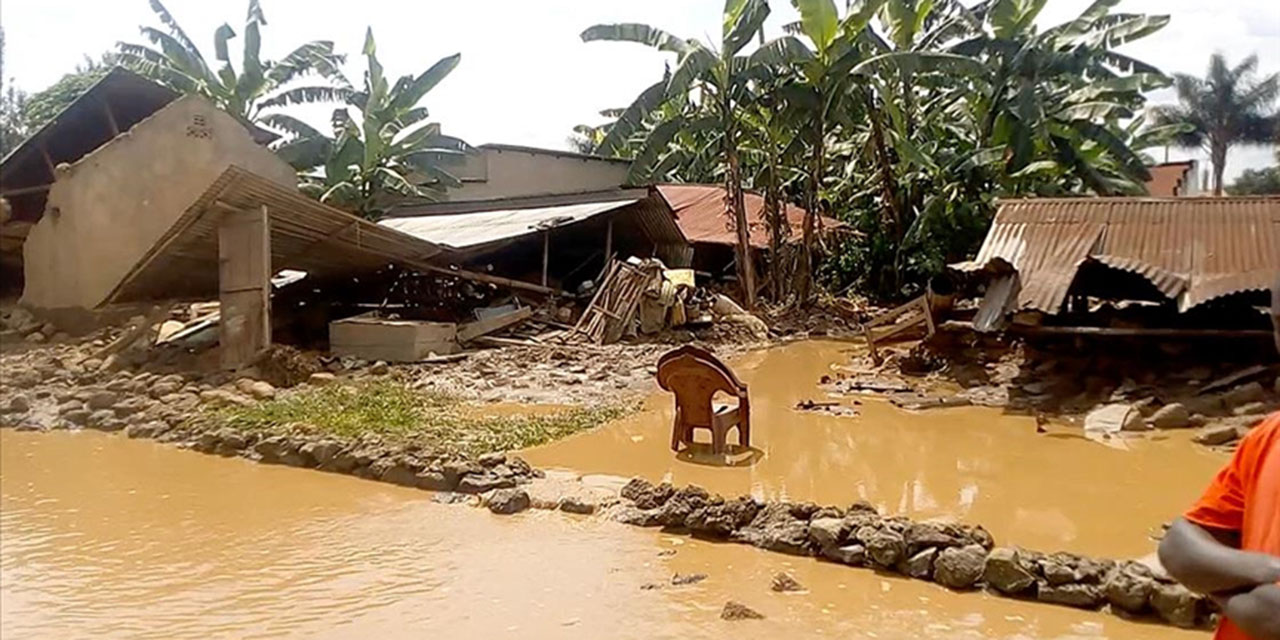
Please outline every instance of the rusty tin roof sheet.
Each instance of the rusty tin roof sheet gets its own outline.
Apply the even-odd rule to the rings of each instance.
[[[737,240],[725,202],[725,188],[721,185],[687,184],[663,184],[656,187],[671,206],[681,230],[690,242],[718,244],[733,246]],[[767,249],[769,245],[767,229],[764,218],[764,197],[748,191],[744,195],[749,231],[749,242],[753,248]],[[805,209],[786,203],[786,216],[791,228],[790,241],[797,241],[802,233]],[[820,216],[820,226],[825,231],[845,227],[843,223],[828,217]]]
[[[1078,268],[1089,258],[1145,277],[1167,296],[1177,300],[1180,311],[1238,291],[1268,290],[1280,269],[1280,197],[1168,198],[1087,198],[1004,200],[975,260],[951,266],[962,271],[977,271],[996,261],[1004,261],[1018,270],[1021,285],[1016,308],[1037,310],[1052,314],[1059,311]]]

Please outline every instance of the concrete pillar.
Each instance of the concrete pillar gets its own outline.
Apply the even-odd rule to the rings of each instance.
[[[270,280],[272,273],[269,218],[267,207],[254,210],[231,210],[223,213],[218,226],[220,325],[220,356],[222,368],[232,370],[248,366],[271,345],[270,296]]]

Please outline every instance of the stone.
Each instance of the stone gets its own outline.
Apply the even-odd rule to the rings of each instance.
[[[299,448],[299,453],[311,460],[316,466],[325,467],[331,462],[341,449],[341,445],[333,441],[319,441],[317,442],[308,442]]]
[[[1107,404],[1090,412],[1085,416],[1084,427],[1085,432],[1102,433],[1115,433],[1121,431],[1142,431],[1147,429],[1146,424],[1140,411],[1129,404]]]
[[[1191,628],[1196,626],[1198,615],[1198,596],[1183,586],[1175,583],[1171,584],[1160,583],[1154,587],[1149,601],[1151,606],[1163,620],[1178,627]]]
[[[508,488],[499,488],[494,491],[487,501],[487,507],[492,513],[506,515],[514,514],[529,508],[530,504],[530,499],[526,491],[522,489]]]
[[[86,405],[90,410],[110,409],[118,402],[120,398],[118,393],[111,391],[107,391],[103,390],[92,393],[86,400]]]
[[[639,509],[633,505],[623,505],[611,514],[611,519],[617,522],[634,526],[647,527],[652,527],[661,526],[663,521],[663,516],[660,509],[643,510]]]
[[[473,474],[480,474],[485,472],[484,468],[471,461],[465,460],[454,460],[445,463],[442,468],[443,473],[450,484],[457,486],[465,476]]]
[[[113,416],[105,419],[98,423],[94,428],[101,431],[108,432],[113,432],[120,431],[126,428],[126,423],[123,421]]]
[[[114,405],[112,410],[117,418],[124,418],[146,410],[152,405],[152,402],[142,397],[136,396],[126,399]]]
[[[943,548],[960,545],[961,541],[947,532],[943,526],[937,523],[929,522],[918,522],[910,524],[903,534],[907,547],[907,554],[915,555],[926,548],[931,547]]]
[[[906,545],[901,535],[895,532],[887,530],[880,530],[868,537],[865,541],[868,556],[878,565],[886,568],[894,566],[906,556]]]
[[[558,507],[562,512],[584,515],[589,515],[594,514],[597,509],[597,505],[585,498],[578,496],[567,496],[559,502]]]
[[[822,517],[812,520],[809,524],[808,535],[815,548],[820,550],[839,546],[847,532],[843,518]]]
[[[695,516],[686,519],[686,526],[693,531],[722,538],[726,538],[752,522],[763,506],[750,496],[742,496],[722,503],[707,505]]]
[[[24,340],[29,343],[44,343],[47,339],[45,335],[39,331],[36,331],[25,336]]]
[[[1096,584],[1071,583],[1055,585],[1046,583],[1040,584],[1037,594],[1037,599],[1043,602],[1058,604],[1082,608],[1096,608],[1102,604],[1104,598],[1103,587]]]
[[[1198,431],[1192,440],[1197,443],[1210,446],[1224,444],[1238,438],[1239,436],[1236,426],[1232,424],[1219,424],[1205,427]]]
[[[808,533],[809,523],[798,519],[792,512],[793,505],[785,503],[768,503],[761,509],[748,525],[734,532],[730,538],[768,550],[797,555],[808,555]]]
[[[765,619],[764,615],[738,602],[730,600],[725,603],[721,613],[721,619],[729,621],[736,621],[754,619]]]
[[[934,580],[944,586],[955,589],[964,589],[971,588],[982,576],[985,570],[986,550],[980,545],[973,544],[960,547],[953,547],[942,550],[934,561]]]
[[[688,528],[691,523],[700,527],[706,515],[706,508],[710,501],[711,497],[707,491],[695,485],[688,485],[674,492],[662,507],[664,525],[673,528]],[[637,503],[638,508],[645,506]]]
[[[743,308],[726,295],[722,294],[715,294],[712,301],[712,311],[715,316],[721,317],[745,314],[746,312]]]
[[[823,556],[840,563],[851,566],[864,566],[866,562],[866,550],[864,546],[859,544],[851,544],[829,550],[824,550]]]
[[[418,487],[425,490],[443,492],[453,492],[457,485],[449,483],[448,479],[443,472],[434,470],[426,470],[417,474],[418,483]]]
[[[261,380],[244,379],[241,381],[237,382],[237,388],[241,393],[257,400],[263,401],[273,399],[277,392],[275,387],[269,383]]]
[[[1036,577],[1022,565],[1018,550],[1013,548],[1001,547],[994,549],[988,554],[984,564],[983,581],[997,590],[1003,593],[1012,595],[1024,592],[1036,583]]]
[[[505,464],[507,460],[507,456],[503,453],[498,452],[494,453],[487,453],[480,456],[476,460],[481,466],[490,468]]]
[[[326,386],[337,381],[335,374],[327,372],[317,372],[311,374],[308,378],[308,384],[316,386]]]
[[[86,426],[93,428],[99,428],[105,421],[114,419],[116,416],[114,412],[110,409],[99,409],[91,412],[86,422]]]
[[[461,478],[457,485],[457,491],[463,493],[483,493],[497,489],[505,489],[515,487],[517,483],[513,478],[502,478],[487,474],[467,474]]]
[[[685,574],[677,573],[672,576],[670,581],[673,586],[683,586],[697,583],[705,580],[708,576],[702,573]]]
[[[129,424],[125,429],[125,435],[129,438],[154,438],[168,431],[170,428],[168,424],[159,420],[142,423]]]
[[[31,406],[31,401],[26,395],[20,394],[16,394],[11,397],[7,405],[8,411],[16,413],[24,413],[30,410]]]
[[[770,587],[772,591],[785,593],[788,592],[800,592],[806,590],[804,586],[788,573],[784,572],[778,572],[772,577]]]
[[[1185,405],[1176,402],[1165,405],[1153,413],[1148,421],[1155,429],[1176,429],[1187,428],[1191,426],[1191,414]]]
[[[1272,407],[1272,404],[1262,401],[1256,401],[1243,404],[1232,409],[1232,416],[1245,416],[1267,414]]]
[[[898,568],[901,573],[909,577],[917,579],[928,580],[932,574],[934,561],[939,552],[937,547],[929,547],[913,555],[901,562]]]
[[[210,389],[199,392],[199,398],[201,402],[214,407],[228,407],[237,406],[246,407],[254,405],[254,401],[242,395],[223,389]]]
[[[1104,586],[1104,594],[1108,602],[1114,607],[1136,615],[1145,611],[1156,584],[1150,569],[1138,562],[1129,562],[1115,569],[1107,576]]]
[[[393,463],[382,470],[379,478],[381,481],[407,487],[418,487],[419,480],[415,472],[407,467],[397,463]]]
[[[85,426],[92,412],[88,409],[74,409],[67,411],[61,413],[61,418],[71,425],[78,426]]]
[[[1080,577],[1071,565],[1051,559],[1041,562],[1041,571],[1049,585],[1062,585],[1077,581]]]
[[[1254,381],[1236,387],[1222,394],[1221,398],[1223,404],[1226,408],[1231,409],[1253,402],[1261,401],[1265,399],[1266,393],[1261,383]]]
[[[376,361],[369,367],[368,372],[373,375],[386,375],[389,371],[389,366],[387,362],[383,361]]]
[[[147,393],[153,398],[160,399],[166,396],[177,393],[182,389],[182,385],[181,381],[167,380],[162,378],[157,381],[152,383]]]

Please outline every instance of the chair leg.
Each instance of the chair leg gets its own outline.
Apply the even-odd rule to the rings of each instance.
[[[675,416],[673,420],[671,443],[671,449],[678,452],[680,444],[684,437],[686,430],[679,407],[676,407]]]
[[[727,449],[727,428],[717,426],[712,428],[712,453],[718,455],[726,453]]]

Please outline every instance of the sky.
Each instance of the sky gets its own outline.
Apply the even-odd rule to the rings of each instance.
[[[711,39],[720,29],[721,0],[317,0],[261,0],[268,23],[263,32],[263,57],[276,59],[307,40],[333,40],[338,50],[349,54],[348,76],[358,82],[363,61],[359,54],[366,26],[374,30],[381,62],[391,78],[422,71],[441,57],[461,52],[461,64],[423,102],[446,132],[476,144],[491,142],[566,149],[573,125],[602,123],[599,110],[627,105],[642,89],[658,79],[671,55],[630,43],[582,43],[579,33],[596,23],[643,22],[680,36]],[[84,59],[112,49],[118,41],[140,42],[139,24],[159,26],[146,0],[2,0],[0,18],[6,34],[5,73],[21,88],[31,93],[49,85]],[[1223,52],[1231,63],[1256,52],[1261,73],[1280,72],[1280,2],[1269,0],[1122,0],[1116,11],[1171,14],[1171,23],[1161,32],[1120,49],[1165,71],[1203,75],[1212,52]],[[166,6],[211,61],[213,31],[225,21],[241,32],[247,0],[166,0]],[[1270,148],[1236,148],[1228,160],[1227,177],[1274,163]],[[1038,22],[1051,26],[1075,17],[1091,0],[1049,0]],[[766,26],[770,36],[780,34],[782,25],[797,18],[788,1],[772,0],[773,13]],[[331,106],[310,106],[294,113],[326,129]],[[1153,104],[1175,101],[1171,89],[1153,93]],[[1204,156],[1194,151],[1170,149],[1170,160]],[[232,41],[233,60],[241,43]]]

